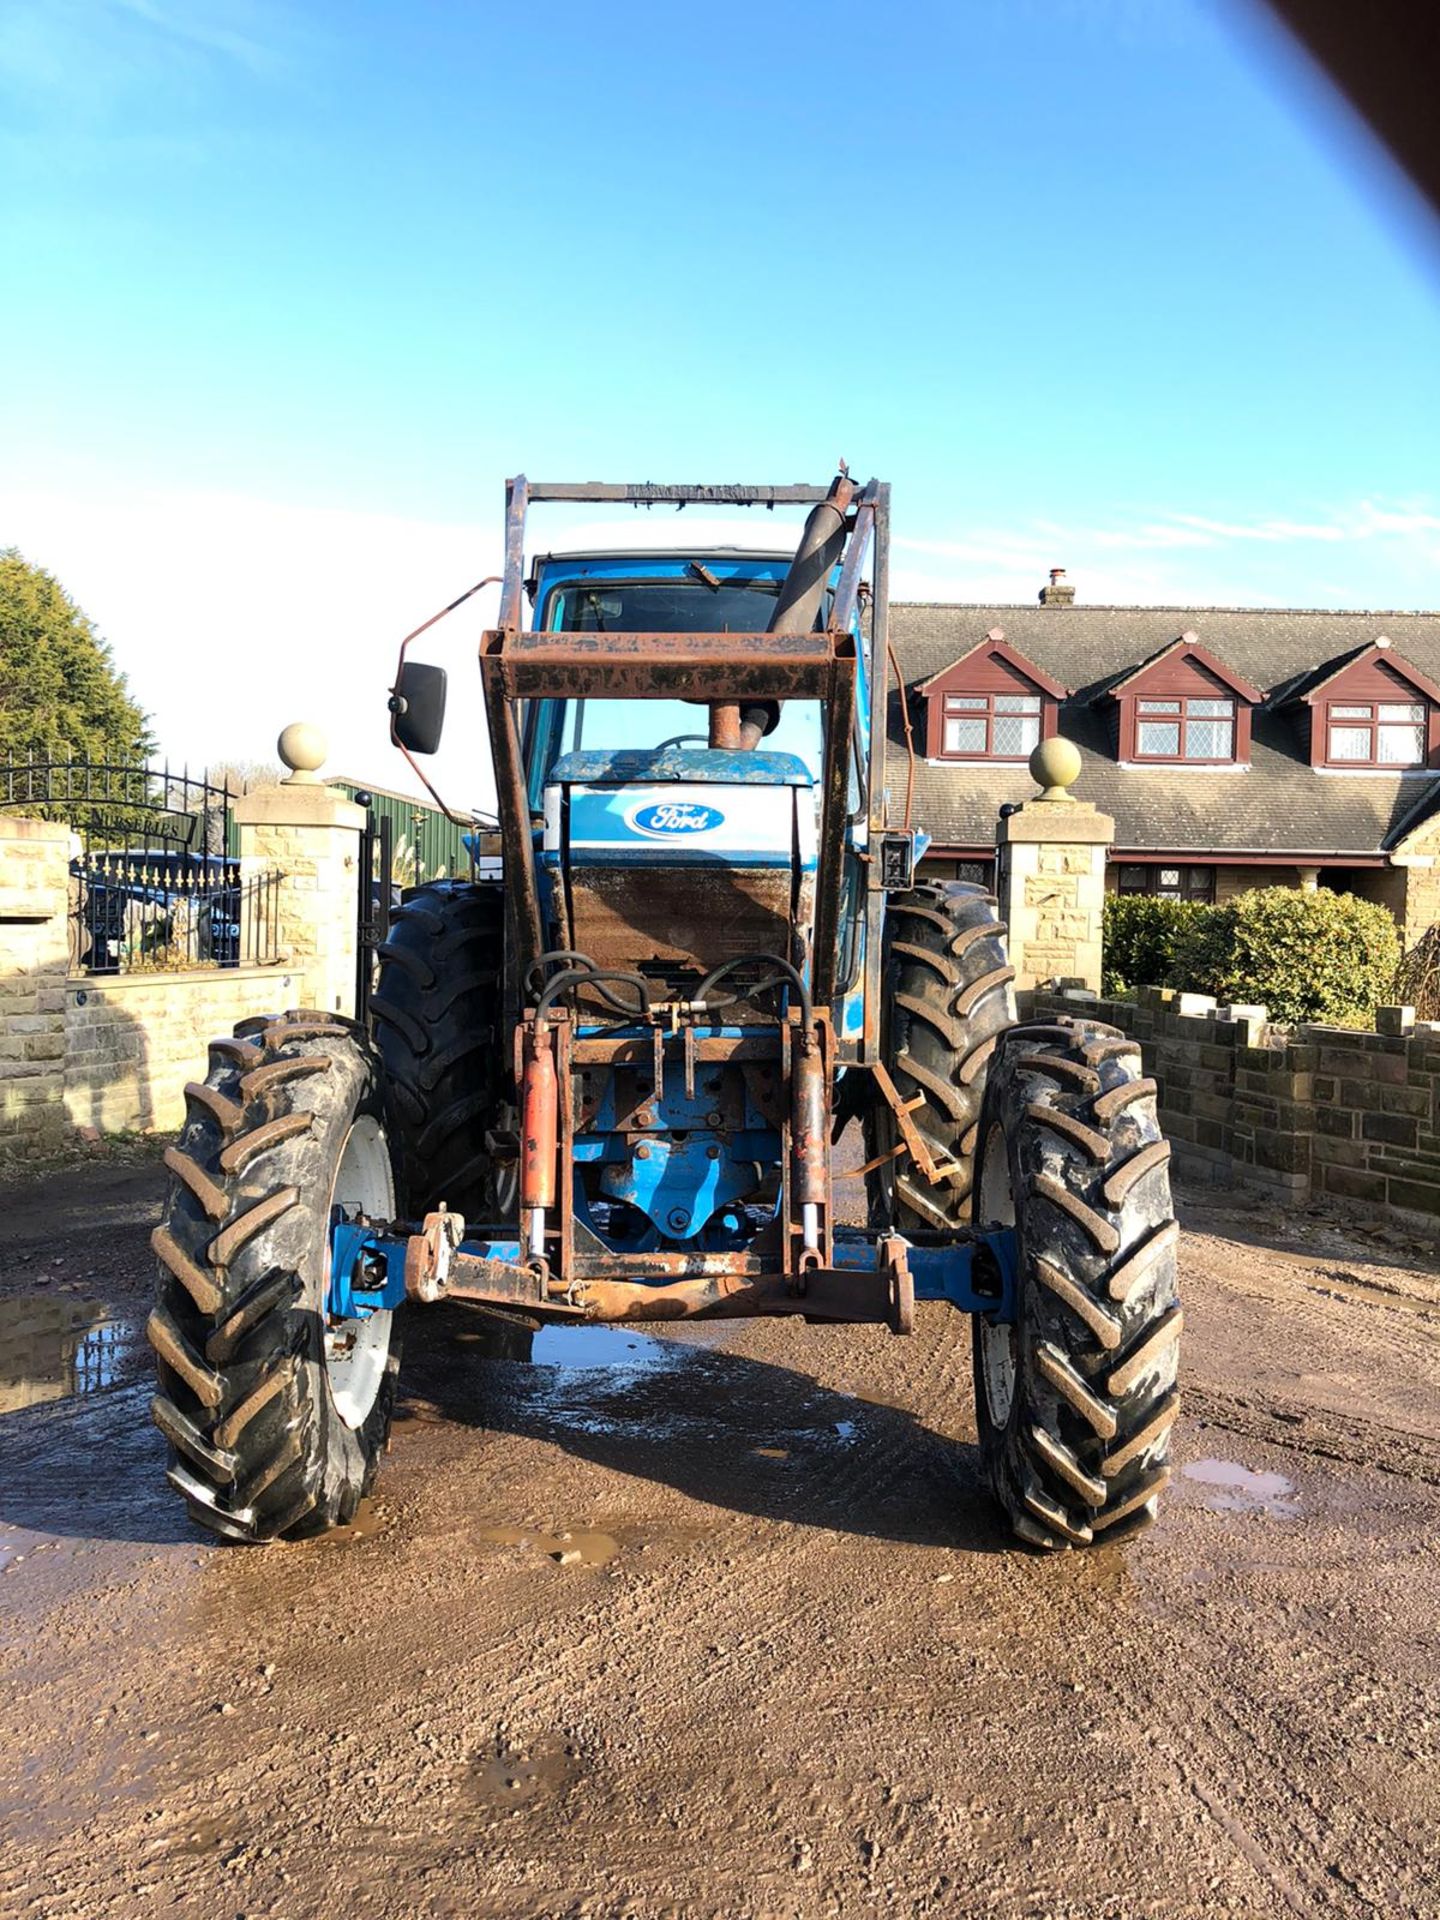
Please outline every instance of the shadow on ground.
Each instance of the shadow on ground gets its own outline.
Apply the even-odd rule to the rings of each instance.
[[[717,1343],[726,1323],[701,1323],[685,1338],[658,1337],[630,1327],[547,1327],[533,1337],[525,1327],[452,1304],[411,1319],[398,1418],[437,1418],[547,1442],[613,1472],[665,1484],[699,1502],[767,1519],[912,1543],[986,1552],[1009,1549],[981,1481],[978,1449],[928,1426],[918,1411],[822,1387],[800,1367],[822,1361],[820,1346],[856,1337],[854,1329],[793,1326],[796,1369],[728,1351]],[[969,1406],[969,1378],[954,1380],[956,1425]]]
[[[397,1430],[435,1419],[546,1442],[615,1473],[668,1485],[693,1500],[777,1522],[986,1553],[1006,1546],[981,1484],[976,1449],[929,1428],[915,1411],[829,1390],[802,1371],[697,1343],[721,1335],[717,1325],[685,1339],[657,1338],[629,1328],[532,1329],[454,1304],[410,1312]],[[21,1408],[0,1418],[0,1526],[59,1536],[167,1544],[202,1539],[165,1481],[165,1447],[150,1422],[148,1353],[135,1327],[123,1361],[100,1389]],[[813,1343],[844,1340],[847,1329],[807,1329],[795,1324],[796,1362],[822,1359]],[[955,1381],[957,1415],[968,1401],[968,1382]]]

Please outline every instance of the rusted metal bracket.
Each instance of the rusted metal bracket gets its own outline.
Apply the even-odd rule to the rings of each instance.
[[[878,1060],[869,1067],[875,1083],[893,1113],[901,1135],[901,1147],[909,1153],[917,1169],[929,1185],[937,1185],[952,1175],[961,1171],[959,1164],[949,1157],[938,1160],[933,1155],[927,1142],[911,1118],[912,1111],[924,1103],[924,1095],[917,1095],[909,1102],[903,1100],[886,1067]],[[865,1170],[881,1164],[899,1151],[898,1147],[891,1152],[880,1156]]]
[[[419,1233],[411,1235],[406,1242],[404,1272],[406,1293],[409,1298],[426,1303],[436,1302],[447,1292],[449,1271],[465,1232],[465,1221],[463,1215],[443,1208],[426,1215]]]
[[[913,1324],[914,1291],[902,1241],[898,1241],[899,1259],[871,1271],[849,1268],[814,1268],[790,1278],[772,1273],[761,1276],[719,1275],[661,1285],[620,1281],[577,1282],[566,1297],[588,1319],[607,1322],[662,1321],[720,1317],[797,1316],[816,1322],[884,1324],[897,1334],[909,1333]]]

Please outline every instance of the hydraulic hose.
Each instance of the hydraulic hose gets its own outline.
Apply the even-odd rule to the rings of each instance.
[[[651,999],[649,984],[640,975],[616,969],[574,967],[560,972],[546,986],[537,1003],[536,1012],[537,1023],[543,1020],[557,999],[580,986],[591,986],[605,1005],[624,1018],[649,1015]],[[604,986],[607,981],[619,983],[634,989],[636,1001],[628,1005]]]
[[[770,969],[769,976],[745,988],[747,993],[754,994],[782,982],[792,986],[800,1003],[804,1030],[808,1035],[813,1025],[813,1006],[809,990],[800,973],[792,964],[776,955],[765,953],[733,957],[715,967],[704,978],[691,996],[694,1001],[712,1004],[718,1007],[732,1004],[741,994],[733,992],[717,997],[712,991],[722,978],[742,966],[759,965]]]
[[[592,972],[598,963],[586,954],[572,950],[557,949],[543,952],[527,967],[524,979],[524,989],[527,997],[538,997],[544,988],[543,971],[553,965],[569,968],[579,967]]]

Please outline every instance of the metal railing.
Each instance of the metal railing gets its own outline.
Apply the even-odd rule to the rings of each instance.
[[[69,867],[69,942],[73,970],[106,975],[273,962],[278,946],[279,873],[243,878],[236,853],[229,784],[161,767],[70,760],[28,761],[0,760],[0,808],[69,823],[75,835]]]

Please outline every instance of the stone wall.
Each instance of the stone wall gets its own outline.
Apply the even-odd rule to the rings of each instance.
[[[63,824],[0,817],[0,1154],[48,1152],[62,1144],[68,1130],[61,1102],[64,1068],[64,1005],[68,958],[68,874],[71,834]]]
[[[65,984],[63,1014],[63,1111],[71,1129],[92,1128],[102,1133],[174,1130],[184,1121],[184,1083],[206,1076],[209,1040],[229,1033],[237,1021],[254,1014],[283,1012],[299,998],[297,975],[269,967],[73,978]]]
[[[1253,1186],[1293,1204],[1324,1196],[1433,1226],[1440,1217],[1440,1023],[1412,1023],[1408,1009],[1380,1009],[1376,1032],[1317,1025],[1273,1029],[1259,1007],[1220,1008],[1206,996],[1143,987],[1134,1002],[1106,1000],[1072,992],[1037,991],[1027,998],[1035,1015],[1082,1012],[1123,1029],[1140,1043],[1146,1072],[1157,1080],[1161,1122],[1182,1172],[1223,1185]]]

